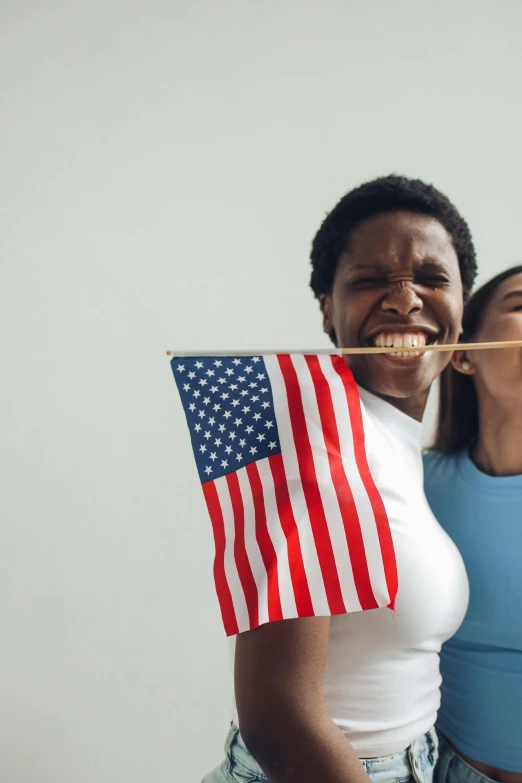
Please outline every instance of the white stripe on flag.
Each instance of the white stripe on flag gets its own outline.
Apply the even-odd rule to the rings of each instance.
[[[252,492],[249,480],[245,468],[237,470],[237,476],[244,508],[245,520],[245,547],[254,579],[257,586],[258,594],[259,624],[268,623],[268,580],[266,570],[256,537],[256,523]]]
[[[323,372],[329,383],[342,450],[344,470],[353,495],[359,517],[362,536],[363,538],[370,580],[375,598],[382,605],[389,603],[389,596],[387,588],[383,561],[374,513],[365,487],[358,469],[354,454],[353,435],[347,402],[345,389],[340,377],[332,367],[331,358],[326,356],[318,357]]]
[[[275,494],[273,478],[267,458],[256,463],[263,490],[268,534],[276,551],[279,588],[282,612],[284,619],[296,618],[298,615],[289,564],[287,541],[282,529],[279,517]]]
[[[315,615],[320,616],[330,615],[330,611],[311,524],[307,506],[302,487],[296,450],[291,426],[285,382],[276,356],[265,356],[264,360],[272,387],[276,419],[290,499],[299,533],[299,539],[313,607]]]
[[[226,479],[224,475],[214,481],[223,516],[226,542],[224,557],[224,563],[226,578],[231,594],[239,632],[249,630],[250,624],[246,601],[235,560],[234,553],[234,547],[235,533],[233,508]]]
[[[312,378],[305,358],[301,355],[292,355],[292,361],[299,377],[301,388],[306,382],[306,391],[303,395],[303,405],[319,490],[331,541],[343,598],[347,612],[360,611],[361,607],[355,584],[343,521],[331,474],[318,405]],[[341,449],[343,443],[340,437]]]

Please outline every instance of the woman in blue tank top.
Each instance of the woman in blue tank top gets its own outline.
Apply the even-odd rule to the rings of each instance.
[[[432,510],[463,556],[470,583],[470,604],[464,621],[456,635],[443,645],[441,656],[441,705],[437,725],[440,741],[440,759],[435,773],[437,783],[477,783],[491,779],[503,783],[522,783],[522,349],[510,349],[456,353],[441,379],[438,429],[434,448],[425,455],[425,490]],[[522,266],[517,266],[494,278],[476,292],[465,308],[463,342],[522,339]]]

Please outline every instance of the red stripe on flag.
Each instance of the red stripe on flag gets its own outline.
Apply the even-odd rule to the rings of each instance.
[[[388,518],[382,499],[371,474],[367,460],[364,442],[364,430],[358,389],[352,373],[341,356],[332,356],[332,364],[342,381],[345,389],[354,438],[355,459],[373,510],[380,544],[388,592],[390,597],[389,608],[394,609],[398,585],[398,578],[394,547]]]
[[[306,502],[328,602],[331,614],[340,614],[346,612],[339,581],[331,540],[318,486],[311,446],[309,441],[299,381],[295,368],[289,355],[278,355],[278,359],[285,383],[289,405],[289,413],[301,479],[303,492]]]
[[[213,529],[215,547],[214,570],[214,578],[224,626],[227,636],[236,635],[239,631],[231,593],[226,576],[224,560],[226,537],[223,515],[214,481],[202,483],[202,487]]]
[[[262,484],[256,462],[247,465],[246,470],[252,491],[253,502],[255,515],[255,523],[256,537],[267,575],[268,613],[270,622],[283,619],[280,596],[278,572],[277,555],[268,531]]]
[[[338,501],[344,527],[357,595],[363,610],[377,608],[378,604],[373,593],[359,517],[350,486],[344,469],[340,443],[330,386],[322,370],[317,356],[305,356],[314,386],[328,458],[331,477]]]
[[[234,555],[238,573],[244,593],[249,619],[250,630],[259,626],[259,614],[258,593],[245,545],[245,519],[244,506],[236,472],[227,474],[226,478],[233,510],[235,535],[234,542]]]
[[[287,542],[289,565],[294,595],[298,617],[307,617],[314,616],[314,611],[300,545],[298,529],[295,520],[288,490],[288,484],[281,453],[268,457],[268,461],[273,477],[276,501],[280,523]]]

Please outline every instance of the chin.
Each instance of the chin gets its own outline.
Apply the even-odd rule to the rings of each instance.
[[[411,385],[411,386],[387,384],[375,385],[371,388],[366,386],[367,390],[378,396],[393,399],[400,399],[404,400],[413,399],[419,399],[427,396],[432,383],[426,385]]]
[[[399,399],[416,398],[427,395],[433,382],[438,376],[443,368],[429,366],[430,362],[424,361],[425,356],[419,357],[420,361],[408,361],[402,362],[389,358],[385,355],[371,357],[378,362],[352,363],[350,365],[356,381],[369,391],[379,396]]]

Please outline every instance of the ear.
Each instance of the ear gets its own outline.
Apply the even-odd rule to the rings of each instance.
[[[323,315],[323,331],[330,336],[333,330],[333,309],[332,298],[330,294],[321,294],[319,297],[320,308]]]
[[[465,375],[471,376],[475,374],[476,370],[465,351],[460,351],[456,350],[452,355],[451,362],[455,370]]]

